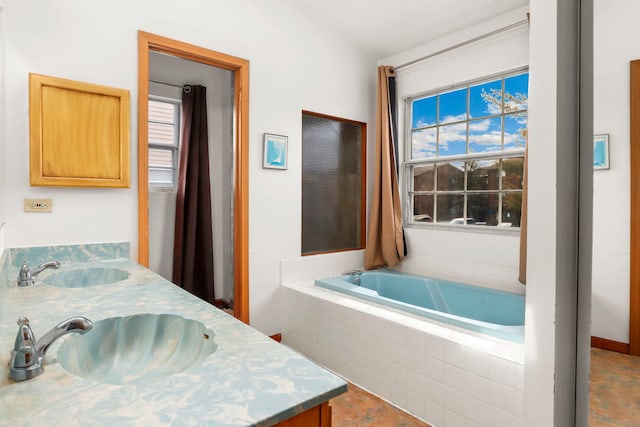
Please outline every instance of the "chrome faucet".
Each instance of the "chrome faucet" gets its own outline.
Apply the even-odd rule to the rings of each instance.
[[[44,335],[36,342],[33,332],[26,317],[20,317],[17,322],[19,329],[11,355],[10,364],[10,378],[16,381],[21,381],[33,378],[43,373],[44,369],[44,358],[47,351],[53,342],[62,336],[72,332],[83,334],[92,329],[92,322],[84,317],[80,316],[70,318],[60,323]]]
[[[354,285],[358,285],[359,287],[361,280],[361,276],[363,272],[363,270],[359,269],[355,269],[351,270],[348,270],[344,272],[343,271],[343,275],[347,275],[350,276],[351,281]]]
[[[34,285],[36,277],[44,270],[49,268],[56,269],[60,267],[60,262],[53,260],[43,263],[33,270],[30,269],[26,261],[23,261],[20,271],[18,276],[17,283],[19,287],[24,287]]]

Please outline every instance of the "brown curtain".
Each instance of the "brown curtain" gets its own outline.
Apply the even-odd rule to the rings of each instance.
[[[519,269],[519,274],[518,279],[522,284],[526,284],[526,271],[527,241],[527,190],[528,182],[527,184],[528,166],[528,142],[525,151],[523,171],[523,182],[522,197],[521,210],[520,233],[520,246]]]
[[[393,266],[403,260],[406,254],[403,230],[397,171],[395,140],[394,117],[391,106],[395,96],[390,96],[390,91],[394,93],[395,75],[391,66],[379,66],[378,71],[378,86],[376,120],[376,155],[374,191],[371,206],[367,245],[365,256],[365,268],[369,269],[384,266]]]
[[[182,98],[182,126],[175,223],[174,246],[173,282],[195,295],[209,302],[214,303],[213,244],[210,183],[206,97],[206,88],[200,85],[184,86]]]

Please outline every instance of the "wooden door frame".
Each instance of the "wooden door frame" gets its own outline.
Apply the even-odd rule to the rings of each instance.
[[[234,72],[234,137],[235,141],[234,188],[234,308],[234,316],[248,324],[249,320],[248,242],[248,199],[249,93],[249,61],[243,59],[143,31],[138,31],[138,263],[148,267],[149,263],[148,172],[148,124],[149,70],[149,51],[158,52],[228,70]]]
[[[630,315],[629,338],[629,354],[640,356],[640,163],[640,60],[630,61]]]

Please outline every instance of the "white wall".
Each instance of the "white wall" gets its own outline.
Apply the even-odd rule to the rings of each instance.
[[[213,229],[214,280],[214,293],[216,297],[233,300],[232,204],[233,188],[233,76],[231,71],[161,54],[150,52],[149,65],[150,80],[181,86],[187,84],[200,84],[206,87],[208,131],[212,223]],[[172,275],[176,192],[172,191],[154,191],[150,188],[149,199],[149,267],[171,281]],[[149,93],[180,100],[182,96],[182,90],[178,87],[154,83],[150,83]]]
[[[118,0],[106,4],[76,0],[53,3],[30,0],[5,0],[4,16],[6,45],[6,103],[12,107],[5,112],[6,155],[1,165],[6,177],[6,242],[7,247],[82,242],[131,241],[133,254],[137,251],[136,117],[137,55],[137,30],[141,29],[250,60],[249,237],[250,316],[252,325],[269,335],[280,331],[277,309],[280,260],[300,256],[301,192],[301,110],[305,109],[371,123],[373,117],[375,62],[310,17],[301,14],[285,0],[258,2],[248,0],[203,2],[188,0],[184,2],[143,0],[133,2]],[[28,72],[131,89],[131,135],[132,185],[130,189],[75,189],[30,187],[28,180]],[[289,136],[289,168],[285,171],[261,169],[262,136],[265,131]],[[22,212],[23,197],[50,197],[54,199],[54,213],[31,215]]]
[[[607,133],[610,139],[610,170],[594,170],[593,292],[592,305],[592,335],[625,343],[629,343],[629,287],[630,194],[629,89],[629,61],[640,58],[640,46],[637,42],[640,32],[634,17],[640,15],[640,3],[633,0],[618,0],[614,2],[595,0],[594,8],[594,134]]]
[[[6,98],[5,93],[5,80],[4,78],[6,65],[4,31],[4,14],[2,10],[4,6],[4,1],[0,0],[0,164],[4,163],[5,153],[5,141],[6,139],[4,121],[5,102]],[[5,249],[4,238],[5,206],[4,196],[5,190],[5,176],[6,172],[4,166],[0,172],[0,256]]]
[[[445,231],[437,230],[434,225],[431,229],[409,228],[405,230],[408,247],[408,257],[399,267],[404,271],[455,280],[524,294],[524,286],[518,282],[519,232],[493,230],[486,232],[457,231],[452,228]],[[399,111],[399,123],[404,123],[404,99],[453,85],[528,65],[528,27],[524,25],[515,29],[402,69],[397,72],[397,91]],[[519,8],[510,12],[434,41],[426,45],[381,60],[378,64],[399,65],[477,36],[525,19],[528,8]],[[404,147],[404,135],[399,135],[401,152]]]

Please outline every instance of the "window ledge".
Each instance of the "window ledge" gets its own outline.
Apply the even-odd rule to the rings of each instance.
[[[177,189],[176,188],[164,187],[149,187],[149,192],[166,193],[177,193]]]
[[[477,225],[460,225],[438,224],[428,224],[404,223],[404,227],[408,229],[425,230],[470,233],[514,236],[520,234],[520,227],[504,227]]]

